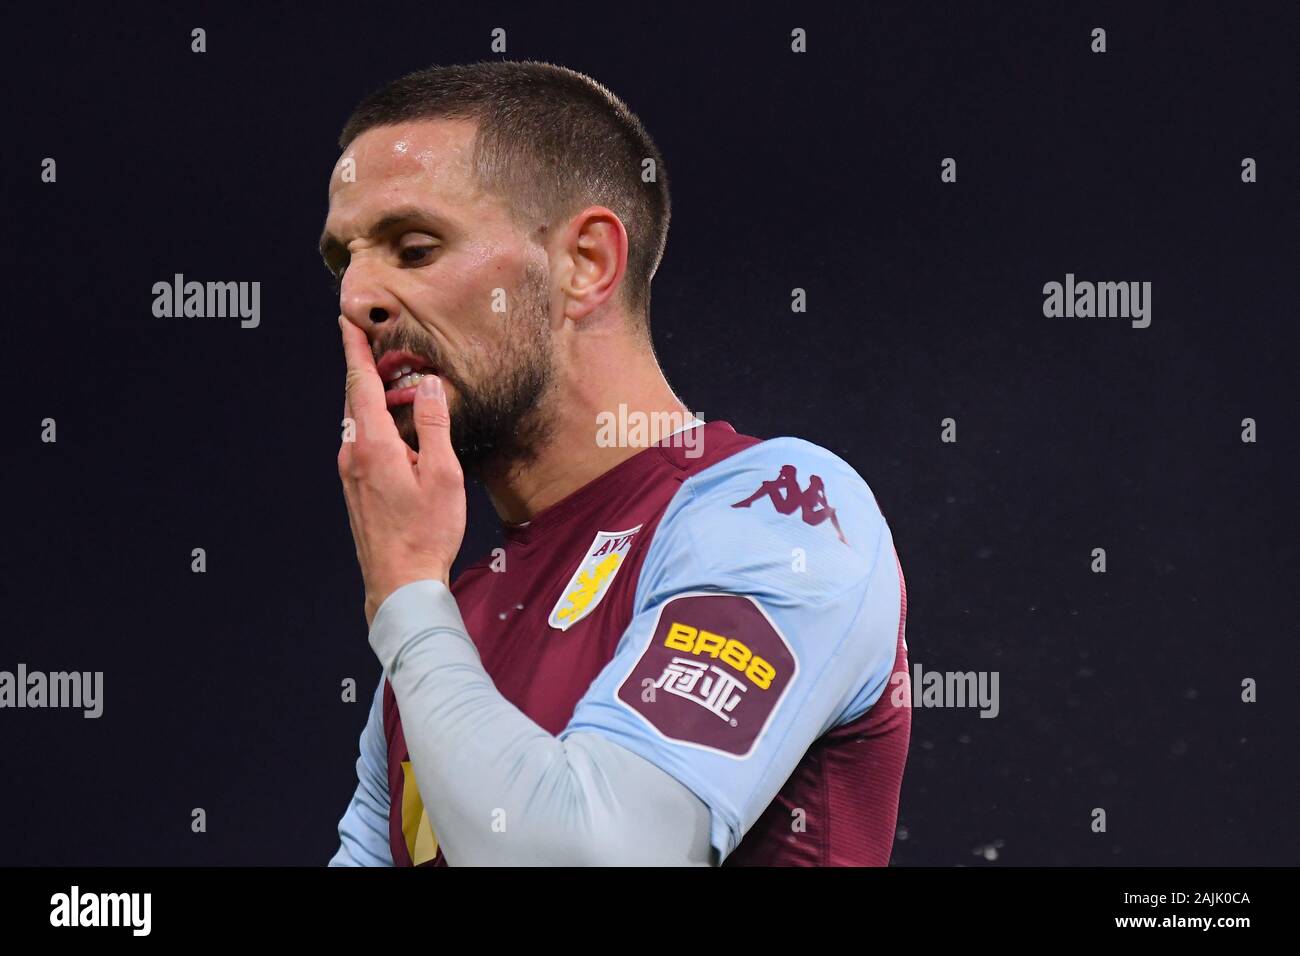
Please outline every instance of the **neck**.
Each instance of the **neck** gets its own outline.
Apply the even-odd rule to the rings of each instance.
[[[503,522],[522,524],[627,459],[667,437],[667,433],[691,420],[692,414],[667,383],[648,344],[642,344],[625,336],[604,335],[585,343],[586,359],[569,363],[557,373],[555,384],[543,398],[539,410],[551,426],[531,460],[484,480],[490,499]],[[668,429],[631,426],[635,422],[673,423]],[[618,424],[628,422],[626,433]]]

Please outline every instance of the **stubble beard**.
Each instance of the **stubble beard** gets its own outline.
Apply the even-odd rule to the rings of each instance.
[[[544,271],[530,269],[519,291],[520,305],[506,320],[511,325],[495,363],[483,362],[474,372],[474,385],[467,381],[458,369],[441,369],[437,374],[452,386],[455,395],[449,394],[450,435],[452,446],[465,474],[481,480],[503,477],[533,461],[553,431],[553,416],[549,399],[553,383],[553,351],[549,323],[548,280]],[[413,403],[390,409],[402,439],[418,453],[419,439],[414,424]]]

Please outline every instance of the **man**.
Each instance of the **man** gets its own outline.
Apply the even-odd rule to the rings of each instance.
[[[365,585],[370,642],[385,670],[361,738],[357,790],[340,823],[336,865],[631,864],[886,864],[892,845],[911,711],[891,704],[886,683],[906,680],[905,586],[889,530],[867,485],[845,461],[793,437],[762,441],[695,418],[667,385],[653,353],[649,331],[650,283],[665,246],[670,202],[663,160],[638,119],[608,90],[581,74],[548,64],[496,62],[425,70],[395,81],[362,102],[344,128],[321,249],[338,282],[346,366],[345,433],[337,460]],[[504,525],[505,547],[448,581],[465,529],[465,472],[480,477]]]

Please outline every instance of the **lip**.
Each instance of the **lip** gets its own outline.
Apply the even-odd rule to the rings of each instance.
[[[414,403],[417,387],[390,388],[389,384],[397,378],[404,367],[427,374],[438,375],[438,369],[424,357],[407,351],[387,351],[376,361],[376,369],[385,387],[385,401],[388,408]]]
[[[376,361],[376,366],[380,379],[386,386],[396,372],[404,366],[408,366],[413,370],[427,370],[437,374],[437,368],[424,357],[405,351],[387,351]]]
[[[413,386],[401,389],[385,390],[385,395],[386,407],[391,409],[396,406],[410,404],[414,403],[417,387]]]

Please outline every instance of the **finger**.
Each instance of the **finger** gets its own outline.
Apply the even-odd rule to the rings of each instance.
[[[349,477],[348,472],[350,465],[352,447],[355,441],[356,429],[355,422],[352,418],[349,400],[345,389],[341,426],[341,440],[337,460],[340,477],[346,481]]]
[[[387,410],[385,394],[365,333],[341,315],[339,321],[347,369],[345,384],[348,405],[357,424],[357,443],[373,437],[389,435],[400,441],[393,419]]]
[[[354,472],[353,451],[356,439],[357,429],[348,398],[345,390],[343,414],[344,426],[344,435],[337,458],[338,470],[350,524],[353,528],[355,537],[355,521],[353,515],[353,500],[352,491],[357,479]],[[352,421],[351,429],[346,425],[347,421]]]
[[[419,478],[422,485],[438,482],[463,482],[459,464],[454,453],[450,436],[450,420],[445,389],[440,377],[426,373],[417,387],[414,403],[413,415],[419,442]]]

